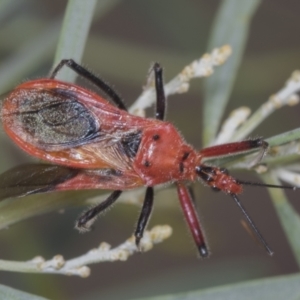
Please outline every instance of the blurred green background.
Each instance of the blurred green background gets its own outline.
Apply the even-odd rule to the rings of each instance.
[[[255,244],[240,224],[241,216],[227,195],[214,193],[199,184],[195,184],[198,211],[204,224],[212,255],[208,260],[197,259],[195,247],[184,222],[175,191],[170,189],[157,193],[155,209],[149,225],[169,224],[175,229],[172,237],[149,252],[131,257],[127,262],[118,262],[93,265],[91,277],[84,279],[54,275],[37,275],[0,272],[0,283],[35,294],[55,299],[124,299],[193,290],[252,279],[292,273],[299,271],[265,189],[246,188],[241,198],[276,254],[271,258]],[[221,1],[187,0],[144,1],[133,0],[129,1],[111,1],[105,12],[96,11],[82,62],[112,84],[123,97],[128,105],[134,101],[141,92],[151,63],[158,60],[164,67],[166,81],[170,80],[185,66],[205,53],[214,18]],[[299,21],[300,1],[262,1],[252,21],[246,49],[225,117],[233,109],[245,105],[255,110],[272,94],[280,89],[293,70],[300,68],[300,25]],[[0,1],[0,93],[5,93],[24,80],[46,76],[51,69],[60,28],[67,1],[57,0],[20,0],[16,1]],[[138,216],[138,207],[119,204],[97,221],[94,231],[81,235],[72,226],[81,209],[69,209],[62,213],[53,213],[29,219],[0,232],[1,248],[1,259],[27,260],[39,254],[49,259],[56,254],[61,254],[67,259],[81,254],[105,241],[115,246],[131,235]],[[192,80],[190,92],[169,98],[167,119],[177,126],[188,141],[197,148],[201,147],[202,117],[202,80]],[[256,129],[250,137],[269,137],[299,126],[300,106],[286,107],[275,113]],[[2,130],[0,136],[0,172],[31,159],[8,140]],[[300,206],[291,195],[292,202],[299,211]],[[237,178],[247,178],[248,174],[237,173]],[[154,115],[151,108],[147,115]]]

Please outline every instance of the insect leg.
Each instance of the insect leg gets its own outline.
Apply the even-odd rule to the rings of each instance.
[[[240,209],[245,217],[247,222],[250,226],[260,242],[266,250],[269,255],[272,256],[273,254],[273,252],[268,245],[266,241],[259,231],[255,224],[249,215],[246,211],[242,204],[238,198],[236,194],[230,194],[233,199]]]
[[[164,120],[165,116],[166,100],[164,90],[163,78],[162,73],[162,68],[159,63],[155,63],[153,67],[155,75],[155,79],[156,97],[156,114],[155,112],[156,119],[163,120]]]
[[[123,192],[119,190],[115,190],[117,191],[112,192],[107,199],[96,206],[90,209],[81,215],[76,222],[76,227],[77,229],[85,231],[90,229],[91,225],[95,222],[97,216],[102,212],[113,204],[118,198],[121,194]]]
[[[183,211],[194,240],[197,246],[200,256],[204,258],[208,256],[209,255],[207,247],[205,241],[205,239],[198,216],[193,203],[193,200],[187,188],[183,183],[177,182],[176,184],[180,202]]]
[[[258,138],[260,139],[249,140],[245,140],[243,141],[230,143],[204,148],[199,152],[203,158],[205,158],[221,156],[233,155],[244,152],[254,149],[261,148],[261,150],[255,160],[252,164],[254,165],[258,163],[263,157],[266,153],[268,147],[268,143],[262,139]]]
[[[147,225],[153,206],[153,196],[154,192],[152,187],[148,187],[146,191],[146,193],[143,205],[138,221],[134,235],[135,235],[135,239],[137,247],[139,247],[140,240],[142,239],[144,231]]]
[[[105,82],[101,79],[85,68],[75,62],[74,60],[70,59],[63,59],[54,69],[50,75],[50,79],[54,79],[59,71],[64,67],[62,66],[67,66],[70,68],[79,75],[85,78],[91,82],[96,86],[99,88],[108,95],[113,102],[117,105],[117,107],[123,110],[127,111],[127,109],[123,101],[119,95]]]
[[[195,195],[194,190],[191,186],[187,186],[187,189],[190,195],[192,201],[195,207],[196,207],[196,203],[197,204],[195,200]]]

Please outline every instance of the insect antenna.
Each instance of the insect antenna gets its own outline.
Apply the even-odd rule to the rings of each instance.
[[[270,256],[274,255],[273,254],[273,252],[260,232],[251,218],[241,203],[236,194],[230,194],[230,195],[233,199],[243,214],[246,219],[246,220],[250,226],[253,230],[253,231],[256,235],[258,239],[265,249]]]
[[[236,180],[237,183],[244,185],[256,186],[263,187],[277,188],[284,189],[297,190],[298,188],[294,186],[278,185],[268,184],[257,182],[246,181],[240,180]]]

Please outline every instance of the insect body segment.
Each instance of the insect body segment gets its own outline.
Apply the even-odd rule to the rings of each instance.
[[[195,180],[196,176],[194,168],[194,162],[195,164],[197,154],[190,146],[186,144],[173,125],[169,123],[163,122],[160,125],[145,129],[141,144],[134,163],[134,167],[137,173],[143,178],[145,185],[152,186],[163,183],[181,180]],[[189,156],[185,158],[187,152]]]
[[[242,192],[242,185],[233,177],[229,175],[227,169],[218,168],[214,167],[206,166],[198,166],[196,169],[197,174],[199,175],[206,184],[212,188],[217,191],[222,191],[228,194],[241,194]]]
[[[40,192],[82,189],[109,189],[114,190],[106,200],[81,215],[77,222],[77,228],[87,231],[101,212],[113,204],[124,190],[143,186],[147,187],[144,202],[135,232],[136,242],[138,246],[152,211],[154,198],[153,187],[158,184],[172,182],[176,184],[180,203],[194,240],[202,257],[208,256],[206,241],[191,195],[186,186],[185,181],[202,180],[206,185],[230,195],[240,207],[248,222],[267,250],[269,249],[253,222],[240,203],[237,197],[242,191],[242,183],[229,175],[226,170],[203,164],[206,158],[223,155],[230,155],[257,148],[262,149],[260,157],[266,152],[267,144],[260,139],[214,146],[197,151],[185,142],[175,127],[170,122],[164,122],[166,102],[161,68],[159,64],[154,65],[156,95],[156,119],[143,118],[129,114],[121,98],[108,84],[72,60],[63,60],[54,70],[50,78],[26,82],[17,87],[4,102],[1,113],[4,129],[14,142],[29,154],[57,165],[50,168],[48,164],[26,165],[27,179],[19,176],[16,168],[3,174],[2,187],[0,186],[0,199],[11,196],[22,196]],[[55,76],[63,66],[67,66],[96,85],[106,95],[102,97],[76,85],[55,80]],[[13,190],[14,186],[18,191],[1,193],[6,188]],[[54,176],[52,180],[42,178],[48,174]],[[107,99],[111,100],[115,105],[110,104]]]

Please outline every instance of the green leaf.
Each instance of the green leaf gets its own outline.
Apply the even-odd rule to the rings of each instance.
[[[267,143],[268,142],[270,146],[278,146],[287,143],[295,141],[299,139],[300,139],[300,128],[299,128],[286,132],[280,134],[267,139]]]
[[[66,11],[60,36],[58,44],[54,61],[54,67],[63,59],[71,58],[80,63],[82,57],[87,38],[95,9],[95,6],[97,2],[96,0],[83,1],[79,0],[69,0]],[[76,77],[76,73],[75,72],[65,68],[58,74],[57,78],[69,81],[74,81]]]
[[[213,30],[209,44],[209,51],[213,48],[228,44],[232,47],[233,53],[229,60],[222,67],[217,69],[213,75],[205,81],[204,91],[205,97],[203,123],[204,121],[204,130],[203,141],[204,145],[209,145],[213,140],[216,135],[224,110],[230,96],[232,89],[244,50],[247,38],[250,21],[260,2],[259,0],[227,0],[223,1],[216,18]]]
[[[300,267],[300,241],[299,237],[300,227],[300,216],[295,210],[289,202],[285,194],[284,190],[280,189],[269,188],[268,191],[271,197],[274,206],[282,226],[288,241],[294,254],[296,260]],[[273,177],[271,172],[270,172],[262,176],[263,180],[267,183],[271,184],[280,185],[280,183],[274,175]]]
[[[22,46],[12,55],[7,59],[1,63],[0,68],[0,93],[6,92],[20,80],[27,76],[31,72],[37,69],[46,59],[50,58],[52,54],[55,47],[54,45],[58,35],[59,28],[57,24],[53,24],[53,27],[51,24],[48,29],[43,30],[41,34],[30,39],[27,43]]]
[[[83,205],[88,197],[93,197],[98,195],[102,192],[98,190],[81,190],[79,191],[55,192],[52,193],[31,195],[26,197],[22,197],[14,199],[9,199],[0,202],[1,219],[0,224],[0,229],[5,228],[8,226],[25,219],[52,211],[57,210],[64,208],[78,206]]]
[[[31,17],[27,25],[21,22],[18,28],[29,25],[35,27],[44,28],[37,33],[29,37],[24,45],[18,46],[17,50],[9,48],[10,56],[0,63],[0,94],[5,93],[20,81],[27,77],[31,73],[35,71],[43,65],[45,61],[50,60],[55,50],[56,42],[59,36],[60,28],[61,24],[56,20],[48,24],[37,18]],[[94,11],[98,18],[103,16],[119,2],[119,0],[104,0],[98,3],[96,10],[92,10],[92,4],[97,1],[92,0],[87,2],[83,1],[70,1],[68,8],[68,14],[64,19],[64,29],[60,36],[59,43],[56,52],[55,63],[66,58],[72,58],[80,62],[82,54]],[[2,1],[0,4],[0,18],[10,13],[16,6],[20,5],[20,0],[14,6],[12,1]],[[5,32],[4,38],[17,35],[13,28],[9,27]],[[71,80],[76,75],[73,71],[71,77]],[[80,10],[83,5],[85,10]]]
[[[21,291],[17,290],[7,286],[1,285],[0,286],[0,299],[11,300],[47,300],[47,299],[43,297],[37,296]]]
[[[241,299],[245,300],[262,299],[266,300],[299,299],[300,297],[300,273],[295,275],[290,275],[266,279],[255,280],[237,284],[224,286],[215,288],[191,292],[183,294],[164,296],[160,297],[146,298],[142,300],[234,300]]]

